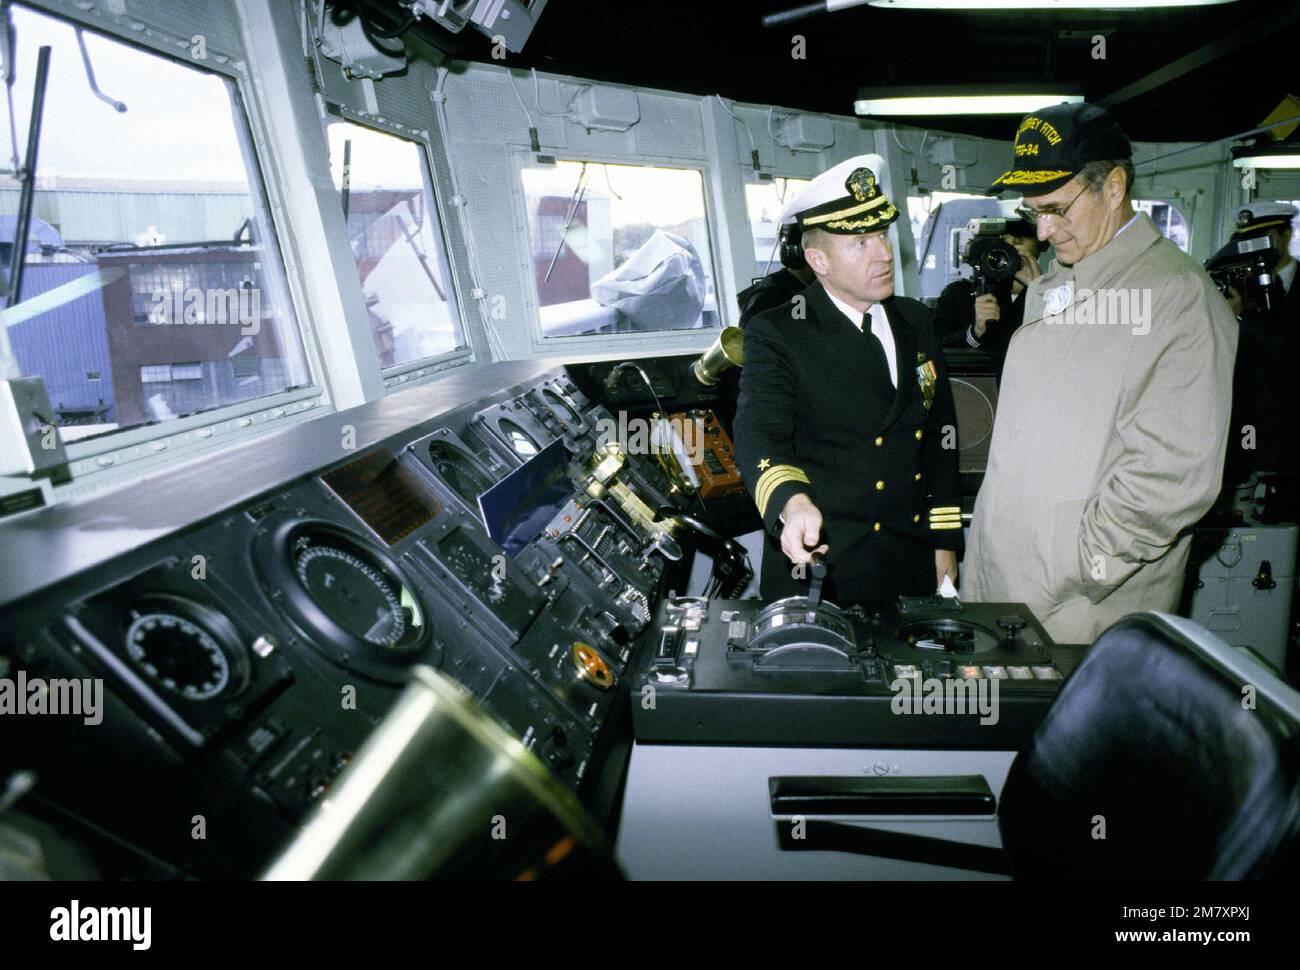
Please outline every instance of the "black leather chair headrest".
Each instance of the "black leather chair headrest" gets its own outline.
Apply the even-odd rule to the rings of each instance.
[[[1243,879],[1271,874],[1294,845],[1300,819],[1295,726],[1263,706],[1250,710],[1244,685],[1200,655],[1186,633],[1153,613],[1126,617],[1102,635],[1063,688],[1051,710],[1014,763],[1003,789],[998,821],[1013,870],[1019,878],[1147,880]]]

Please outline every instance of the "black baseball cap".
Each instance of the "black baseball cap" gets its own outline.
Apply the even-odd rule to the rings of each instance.
[[[993,185],[1018,190],[1027,198],[1052,192],[1069,182],[1087,164],[1094,161],[1127,159],[1132,157],[1132,144],[1111,114],[1103,108],[1086,102],[1072,102],[1050,106],[1024,116],[1016,132],[1013,167],[994,181]]]

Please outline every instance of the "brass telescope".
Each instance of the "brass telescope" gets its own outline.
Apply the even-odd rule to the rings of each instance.
[[[716,340],[704,354],[692,364],[691,371],[696,380],[705,387],[716,386],[724,373],[731,368],[743,366],[743,348],[744,332],[740,327],[728,326],[723,329]]]

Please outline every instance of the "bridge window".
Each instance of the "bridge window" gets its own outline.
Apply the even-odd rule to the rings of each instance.
[[[920,298],[935,301],[947,286],[961,275],[958,233],[965,228],[970,219],[998,217],[1001,213],[998,201],[992,197],[955,192],[936,191],[921,195],[908,195],[907,208],[919,268]]]
[[[755,253],[754,279],[760,278],[780,268],[778,252],[778,236],[781,212],[785,204],[811,180],[778,177],[770,181],[745,185],[747,207]]]
[[[181,418],[312,384],[235,86],[227,78],[85,29],[82,34],[93,77],[107,101],[95,96],[72,24],[15,6],[16,78],[1,127],[5,173],[0,176],[0,297],[9,344],[22,374],[42,376],[62,438],[70,440]],[[21,184],[12,173],[10,122],[18,132],[17,158],[24,158],[39,46],[51,47],[34,194],[19,291],[11,294],[10,260],[15,250]],[[245,357],[267,362],[253,377],[243,363]]]
[[[561,160],[551,165],[528,165],[521,170],[529,221],[533,272],[539,304],[542,336],[552,337],[604,333],[667,331],[719,325],[701,171],[690,169]]]
[[[415,141],[344,121],[333,121],[327,126],[332,174],[346,213],[348,233],[365,298],[381,367],[389,368],[450,353],[466,346],[446,252],[444,238],[423,148]]]
[[[1135,210],[1146,213],[1152,220],[1161,233],[1185,252],[1189,252],[1190,242],[1188,225],[1180,210],[1169,203],[1159,200],[1136,200],[1132,201]]]

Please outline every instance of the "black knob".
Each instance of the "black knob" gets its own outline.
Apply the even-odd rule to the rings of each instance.
[[[567,734],[561,726],[555,725],[542,747],[542,753],[556,770],[565,770],[573,765],[576,760],[575,755],[569,750]]]
[[[998,618],[996,622],[999,628],[1003,630],[1005,634],[1005,639],[1007,643],[1013,643],[1017,633],[1027,625],[1026,621],[1020,616],[1012,614]]]

